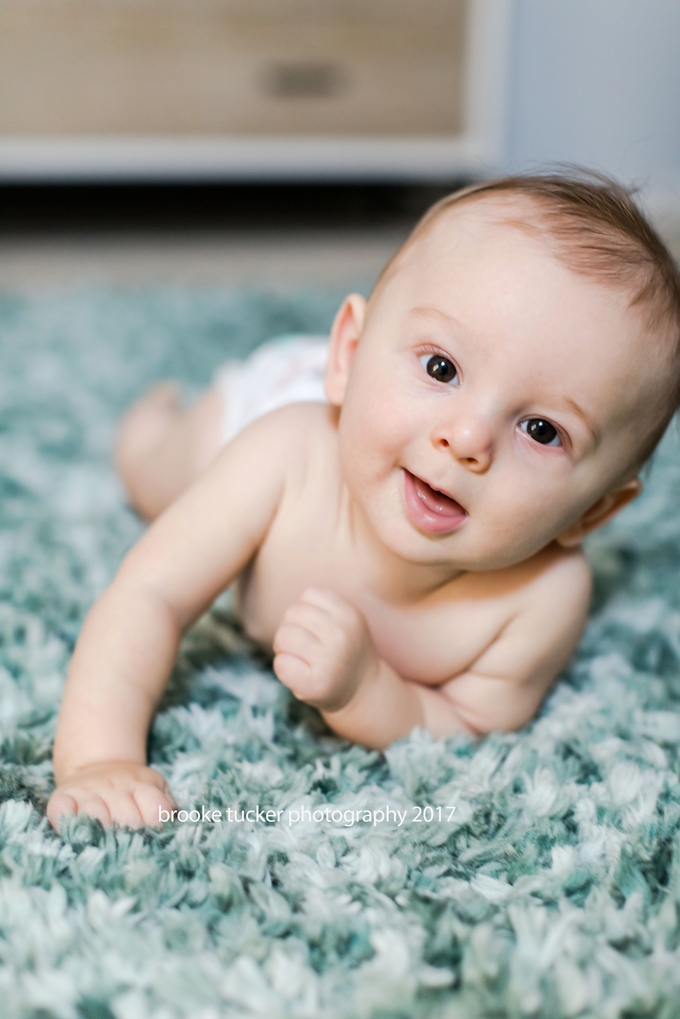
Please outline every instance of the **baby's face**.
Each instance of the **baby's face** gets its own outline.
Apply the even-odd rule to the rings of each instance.
[[[574,274],[551,254],[543,240],[503,221],[519,208],[489,199],[446,212],[406,253],[372,300],[364,320],[361,298],[335,320],[334,346],[351,360],[347,382],[329,377],[329,391],[341,392],[340,445],[344,478],[353,497],[386,547],[408,561],[482,570],[500,568],[527,558],[567,532],[598,499],[635,475],[626,471],[648,420],[643,411],[657,400],[663,353],[658,338],[643,342],[644,328],[625,293]],[[353,321],[361,338],[353,342]]]

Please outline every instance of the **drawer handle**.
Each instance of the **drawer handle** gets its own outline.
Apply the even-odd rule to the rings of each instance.
[[[264,78],[265,91],[271,96],[284,99],[307,98],[327,98],[336,95],[343,90],[345,83],[344,75],[336,65],[324,63],[289,62],[273,65],[267,69]]]

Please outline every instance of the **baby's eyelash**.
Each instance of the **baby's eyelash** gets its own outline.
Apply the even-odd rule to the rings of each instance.
[[[553,423],[539,415],[527,418],[519,423],[519,428],[533,440],[538,445],[554,447],[561,447],[564,445],[560,431]]]
[[[444,353],[439,348],[424,346],[418,355],[418,359],[423,368],[431,378],[445,385],[458,385],[460,380],[458,366],[448,353]]]
[[[425,343],[418,346],[418,356],[419,358],[426,354],[431,355],[438,355],[446,358],[450,360],[453,360],[450,354],[435,345]]]

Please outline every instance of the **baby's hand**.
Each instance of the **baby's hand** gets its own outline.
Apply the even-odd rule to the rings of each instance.
[[[105,825],[115,824],[136,828],[146,825],[159,826],[159,809],[170,810],[176,807],[170,795],[165,779],[153,769],[133,762],[123,761],[111,761],[93,764],[77,769],[61,782],[50,798],[47,807],[47,816],[54,829],[58,831],[61,818],[65,815],[85,814],[100,821]]]
[[[380,663],[364,618],[354,607],[332,592],[317,588],[307,588],[298,601],[288,608],[274,637],[273,646],[275,653],[273,668],[278,677],[298,699],[329,712],[335,712],[346,706],[362,683],[378,672]]]

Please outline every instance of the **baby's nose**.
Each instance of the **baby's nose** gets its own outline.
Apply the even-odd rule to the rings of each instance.
[[[493,436],[491,426],[480,416],[466,415],[439,422],[432,435],[433,444],[441,450],[447,451],[464,466],[476,473],[484,473],[491,465],[493,454]]]

